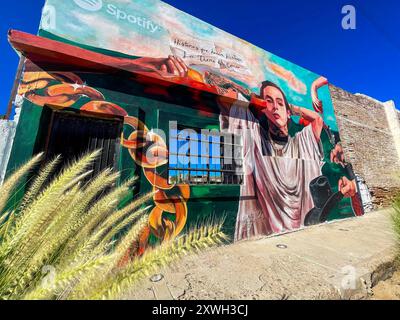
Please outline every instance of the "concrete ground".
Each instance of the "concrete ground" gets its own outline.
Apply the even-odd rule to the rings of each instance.
[[[185,258],[175,266],[162,271],[162,281],[152,282],[149,278],[127,295],[126,299],[163,300],[184,300],[188,299],[223,300],[234,299],[245,300],[260,299],[264,300],[301,299],[364,299],[370,296],[372,287],[393,274],[396,242],[390,219],[390,209],[372,213],[360,218],[336,222],[313,227],[297,232],[279,236],[243,242],[206,252],[198,256]]]

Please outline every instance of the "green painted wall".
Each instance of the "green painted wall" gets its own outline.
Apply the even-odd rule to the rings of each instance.
[[[122,78],[104,75],[100,77],[97,75],[83,74],[79,75],[88,87],[94,88],[102,93],[106,101],[111,102],[123,108],[131,116],[136,117],[143,121],[149,129],[160,129],[169,134],[169,121],[176,121],[181,125],[191,127],[195,126],[204,129],[219,129],[219,115],[203,116],[191,108],[164,102],[152,99],[144,93],[141,86]],[[225,219],[225,232],[233,238],[240,194],[240,186],[192,186],[191,191],[191,197],[187,204],[188,208],[188,222],[185,229],[194,227],[198,222]],[[34,104],[26,99],[22,106],[22,111],[8,167],[8,176],[16,168],[31,158],[35,153],[39,152],[39,145],[43,143],[48,129],[49,119],[43,107]],[[129,154],[128,149],[121,147],[121,155],[119,159],[119,167],[122,181],[135,176],[141,177],[133,195],[142,194],[152,191],[152,186],[147,180],[139,166],[134,162]],[[71,107],[63,111],[78,110],[91,99],[83,96]],[[133,131],[129,126],[124,126],[124,136],[128,136]],[[157,172],[166,174],[168,165],[157,168]],[[23,187],[20,193],[15,197],[15,201],[20,198],[23,193]],[[37,94],[45,94],[45,90],[36,90]],[[169,137],[167,136],[166,141],[169,145]],[[56,80],[51,84],[58,84]]]

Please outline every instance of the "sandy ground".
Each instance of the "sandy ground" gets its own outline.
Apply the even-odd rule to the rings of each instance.
[[[374,288],[373,289],[373,296],[370,298],[373,300],[400,300],[400,270],[396,272],[392,278],[385,281],[381,282]]]

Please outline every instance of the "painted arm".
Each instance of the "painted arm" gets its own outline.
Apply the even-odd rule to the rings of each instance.
[[[318,115],[323,113],[323,105],[322,101],[318,98],[318,89],[328,84],[328,80],[324,77],[320,77],[313,82],[311,89],[312,100],[314,111],[304,108],[297,106],[292,106],[292,113],[299,116],[311,124],[315,138],[320,141],[321,134],[324,126],[324,122],[322,118]]]
[[[292,106],[292,112],[294,115],[298,115],[305,120],[310,123],[311,126],[315,137],[318,142],[321,138],[321,134],[324,126],[324,122],[322,118],[321,118],[319,114],[311,110],[297,106]]]
[[[189,69],[181,58],[170,55],[169,57],[165,58],[151,58],[147,57],[139,58],[134,60],[130,59],[121,59],[120,67],[126,70],[140,72],[145,72],[156,73],[162,77],[187,77]]]
[[[338,184],[338,188],[345,198],[352,198],[356,197],[358,191],[357,188],[357,183],[351,165],[346,164],[344,156],[344,152],[341,144],[337,144],[331,152],[330,158],[331,162],[340,165],[345,169],[347,165],[347,169],[349,172],[350,179],[344,176],[340,179]],[[356,202],[356,199],[352,200]]]
[[[323,113],[323,104],[321,100],[319,99],[318,94],[318,90],[322,87],[326,85],[328,85],[328,81],[326,78],[322,77],[321,77],[316,80],[315,80],[313,84],[312,83],[311,91],[313,106],[314,110],[319,113]]]

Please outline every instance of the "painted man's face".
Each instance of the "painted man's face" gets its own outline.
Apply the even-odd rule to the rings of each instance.
[[[279,128],[283,128],[287,126],[289,117],[290,116],[289,112],[286,107],[285,100],[280,90],[274,87],[268,85],[263,92],[263,96],[266,102],[266,108],[261,111],[267,116],[267,117],[275,126]]]

